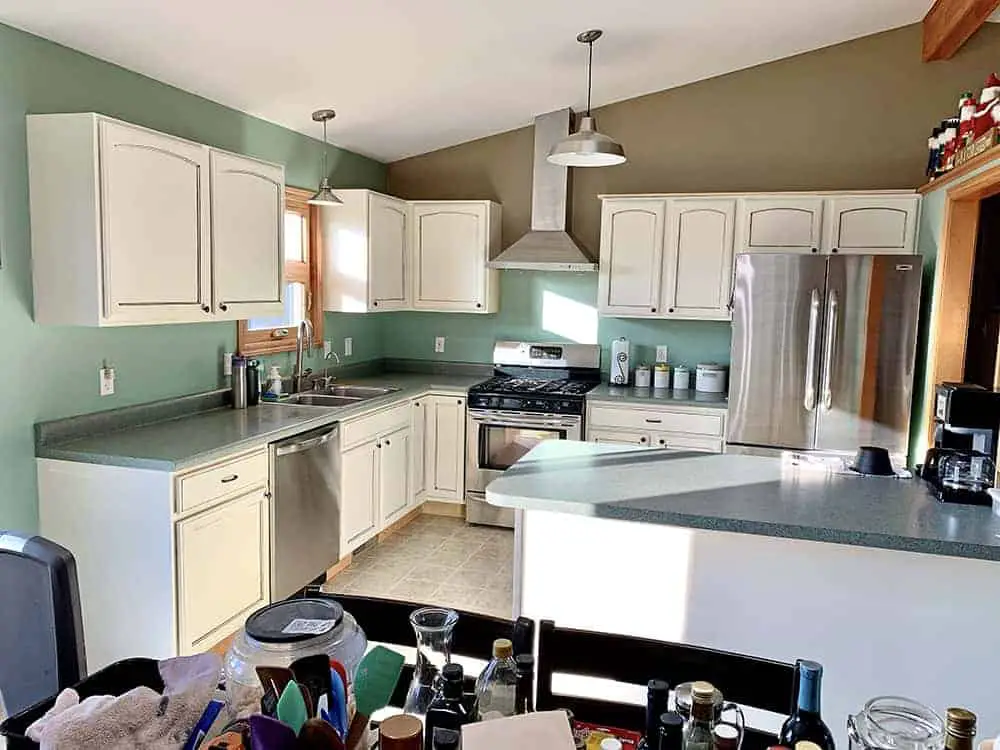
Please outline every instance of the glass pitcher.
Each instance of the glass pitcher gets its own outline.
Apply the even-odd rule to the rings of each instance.
[[[454,610],[436,607],[426,607],[415,610],[410,616],[410,621],[415,633],[417,645],[416,659],[413,677],[404,706],[404,712],[422,717],[426,714],[427,709],[439,688],[441,680],[441,668],[451,660],[451,643],[453,630],[458,620],[458,614]]]
[[[896,696],[881,696],[869,700],[858,714],[848,716],[847,723],[850,750],[942,750],[945,743],[945,722],[934,710],[908,698]]]

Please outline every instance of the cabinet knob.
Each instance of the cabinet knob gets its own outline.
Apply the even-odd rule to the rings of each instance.
[[[640,443],[645,443],[647,442],[647,438],[643,436],[643,437],[640,438]]]
[[[811,252],[814,253],[818,253],[818,248],[814,247],[812,249],[811,247]]]
[[[220,303],[219,307],[221,311],[225,312],[226,311],[228,310],[228,305],[224,303]]]
[[[272,493],[269,491],[265,491],[264,493],[264,497],[267,499],[271,499],[272,497]]]
[[[460,406],[463,402],[462,399],[458,399],[457,402]]]
[[[838,248],[832,248],[831,252],[835,254],[839,252]]]
[[[385,444],[388,447],[390,444],[390,440],[386,439]]]
[[[666,441],[663,439],[659,439],[659,445],[664,446],[666,446]]]
[[[676,310],[672,307],[670,308],[668,308],[668,313],[672,313]]]
[[[376,307],[377,307],[379,303],[378,300],[374,300],[376,301],[373,301],[373,306]]]
[[[657,310],[657,308],[655,307],[651,307],[651,312],[654,312],[654,314]]]
[[[209,305],[202,305],[201,307],[202,311],[206,313],[210,313],[211,309]]]
[[[480,303],[476,303],[476,308],[482,308],[482,304]]]
[[[380,449],[382,446],[381,442],[377,442],[376,445],[376,447]]]

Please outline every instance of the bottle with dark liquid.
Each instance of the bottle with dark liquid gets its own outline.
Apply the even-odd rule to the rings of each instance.
[[[945,746],[946,750],[973,750],[973,739],[976,733],[977,718],[974,713],[964,708],[951,707],[946,710],[946,729]]]
[[[796,704],[792,714],[784,723],[779,734],[779,744],[793,749],[798,741],[807,741],[814,743],[822,750],[835,750],[835,744],[831,732],[821,717],[821,693],[822,665],[814,661],[801,660],[797,661],[798,680],[798,694]]]
[[[463,688],[464,672],[461,665],[454,663],[448,663],[441,669],[442,682],[440,690],[427,709],[424,725],[425,735],[424,748],[433,748],[434,729],[442,728],[460,731],[461,726],[469,722],[470,718],[463,701]]]
[[[660,717],[666,711],[669,694],[669,686],[666,681],[658,679],[651,679],[647,685],[646,724],[645,734],[638,744],[638,750],[658,750],[659,738]]]
[[[515,714],[523,714],[533,712],[534,673],[535,665],[534,657],[530,654],[521,654],[516,656]]]
[[[684,718],[677,712],[668,711],[663,713],[659,718],[659,741],[658,750],[682,750],[683,742],[683,732]]]

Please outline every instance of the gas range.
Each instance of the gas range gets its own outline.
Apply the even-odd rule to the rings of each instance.
[[[597,345],[561,344],[535,344],[523,342],[497,342],[494,352],[495,376],[469,390],[469,408],[498,411],[582,415],[584,411],[584,395],[600,382],[600,349]]]

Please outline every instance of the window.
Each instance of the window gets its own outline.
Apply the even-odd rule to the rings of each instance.
[[[307,316],[312,321],[315,343],[323,340],[323,316],[321,290],[321,249],[316,214],[317,208],[306,203],[312,192],[287,186],[285,197],[284,232],[284,311],[282,315],[266,318],[253,318],[238,322],[238,351],[244,355],[262,355],[295,350],[299,324]]]

